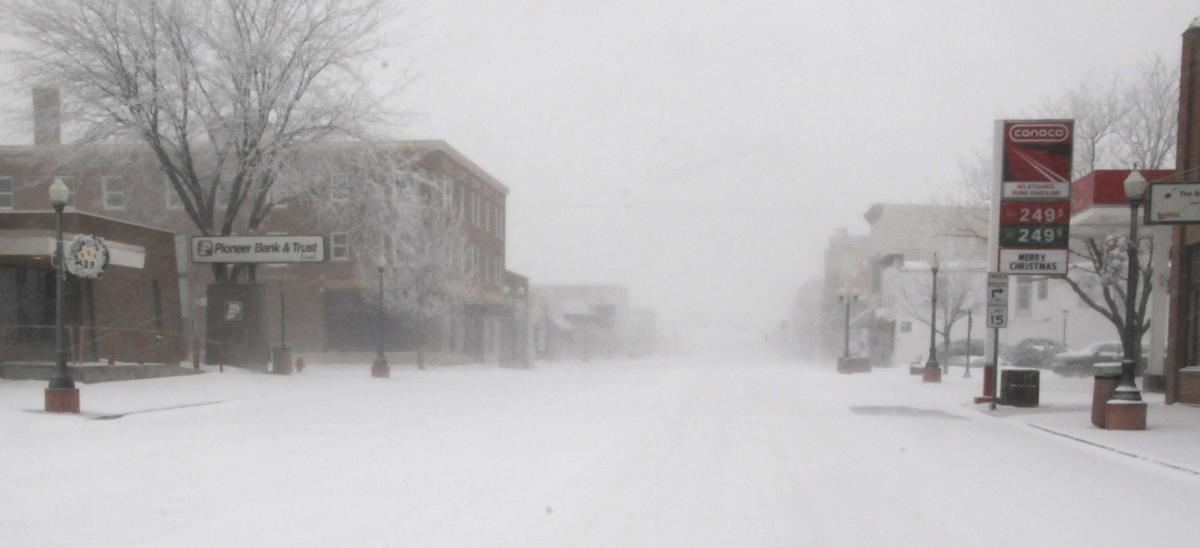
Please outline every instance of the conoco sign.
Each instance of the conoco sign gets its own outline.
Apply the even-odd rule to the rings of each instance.
[[[1006,121],[1004,132],[1004,152],[1002,158],[1002,180],[1006,182],[1071,182],[1073,131],[1073,120],[1054,120],[1052,121]]]

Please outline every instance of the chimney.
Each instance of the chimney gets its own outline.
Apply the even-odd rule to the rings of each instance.
[[[61,101],[59,88],[50,87],[35,87],[33,93],[34,145],[61,145]]]
[[[1179,180],[1195,180],[1195,169],[1200,165],[1200,57],[1200,18],[1196,19],[1183,34],[1182,39],[1183,44],[1181,62],[1179,107],[1177,133],[1176,170],[1184,176]]]

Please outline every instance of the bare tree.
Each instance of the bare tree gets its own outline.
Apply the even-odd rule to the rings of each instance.
[[[1152,169],[1159,169],[1173,165],[1178,121],[1179,95],[1179,64],[1167,63],[1159,56],[1153,56],[1137,66],[1128,86],[1124,91],[1125,115],[1118,121],[1115,132],[1122,146],[1118,159],[1123,166],[1135,165]]]
[[[157,161],[196,229],[206,236],[256,231],[277,204],[310,191],[320,178],[298,177],[281,180],[279,174],[307,144],[370,137],[369,124],[390,118],[380,102],[368,89],[367,61],[382,48],[381,31],[392,13],[384,0],[230,0],[209,2],[184,0],[11,0],[4,6],[8,32],[20,39],[23,47],[11,53],[29,83],[61,88],[71,108],[68,117],[78,136],[74,144],[125,144],[124,150],[147,149]],[[239,271],[214,264],[214,277],[223,281],[239,279]],[[78,150],[114,150],[110,147],[83,147]]]
[[[1135,288],[1135,316],[1132,320],[1136,328],[1137,336],[1132,340],[1127,340],[1125,309],[1128,265],[1128,238],[1124,236],[1110,236],[1104,239],[1089,237],[1077,242],[1071,253],[1073,259],[1069,267],[1068,276],[1063,279],[1086,304],[1109,320],[1117,330],[1125,348],[1133,351],[1132,355],[1141,355],[1141,338],[1151,325],[1146,315],[1149,298],[1152,288],[1153,271],[1152,267],[1154,248],[1148,241],[1139,242],[1139,287]]]
[[[939,270],[937,284],[937,325],[933,327],[935,334],[940,335],[942,340],[942,353],[946,354],[949,348],[952,329],[957,322],[967,316],[968,312],[977,306],[977,298],[980,291],[979,281],[983,273],[983,268],[966,263],[954,262]],[[906,314],[927,326],[932,325],[930,299],[933,292],[933,283],[932,276],[914,272],[909,274],[911,278],[909,282],[902,285],[897,302],[898,308]],[[942,368],[947,368],[948,364],[943,357]],[[970,344],[968,340],[968,361]]]
[[[423,368],[429,342],[435,338],[434,323],[451,315],[456,308],[478,296],[477,265],[469,247],[465,220],[455,206],[452,175],[433,171],[420,163],[425,153],[419,146],[408,146],[392,143],[348,146],[318,158],[309,158],[307,165],[316,173],[335,173],[330,191],[333,198],[316,209],[326,225],[338,227],[354,236],[353,248],[367,251],[356,256],[356,268],[365,288],[372,288],[379,261],[383,261],[389,282],[385,284],[384,302],[389,313],[410,323],[417,338],[417,365]]]
[[[1083,81],[1055,100],[1045,101],[1039,109],[1046,117],[1075,119],[1075,143],[1074,150],[1073,177],[1082,176],[1104,166],[1105,161],[1111,158],[1116,146],[1116,132],[1130,107],[1118,76],[1114,76],[1106,82]]]
[[[1177,129],[1179,72],[1177,67],[1157,56],[1148,59],[1134,68],[1129,76],[1115,76],[1100,84],[1084,81],[1067,91],[1062,97],[1044,102],[1035,110],[1048,117],[1074,119],[1076,133],[1074,175],[1081,176],[1100,168],[1123,168],[1133,166],[1152,169],[1168,167],[1174,159]],[[1115,327],[1128,348],[1140,351],[1141,339],[1126,341],[1124,305],[1127,263],[1124,240],[1119,237],[1075,237],[1071,252],[1071,263],[1065,282],[1087,305],[1108,319]],[[962,162],[963,177],[958,202],[971,205],[978,204],[981,196],[991,198],[981,190],[990,184],[990,162],[978,153]],[[1145,311],[1153,280],[1150,269],[1152,250],[1145,246],[1134,321],[1140,334],[1150,327]]]

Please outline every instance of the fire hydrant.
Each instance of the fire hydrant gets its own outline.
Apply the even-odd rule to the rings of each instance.
[[[295,369],[297,373],[302,372],[305,366],[305,362],[304,362],[303,358],[297,358],[295,362]]]

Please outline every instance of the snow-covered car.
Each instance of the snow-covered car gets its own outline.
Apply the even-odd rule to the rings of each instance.
[[[1079,376],[1093,374],[1095,363],[1110,362],[1119,362],[1123,356],[1123,348],[1120,341],[1101,341],[1095,342],[1081,350],[1064,352],[1055,355],[1051,364],[1051,371],[1066,376]]]
[[[1005,357],[1020,367],[1045,368],[1052,366],[1054,357],[1070,350],[1057,341],[1043,338],[1028,338],[1022,340],[1014,346],[1005,350]]]

